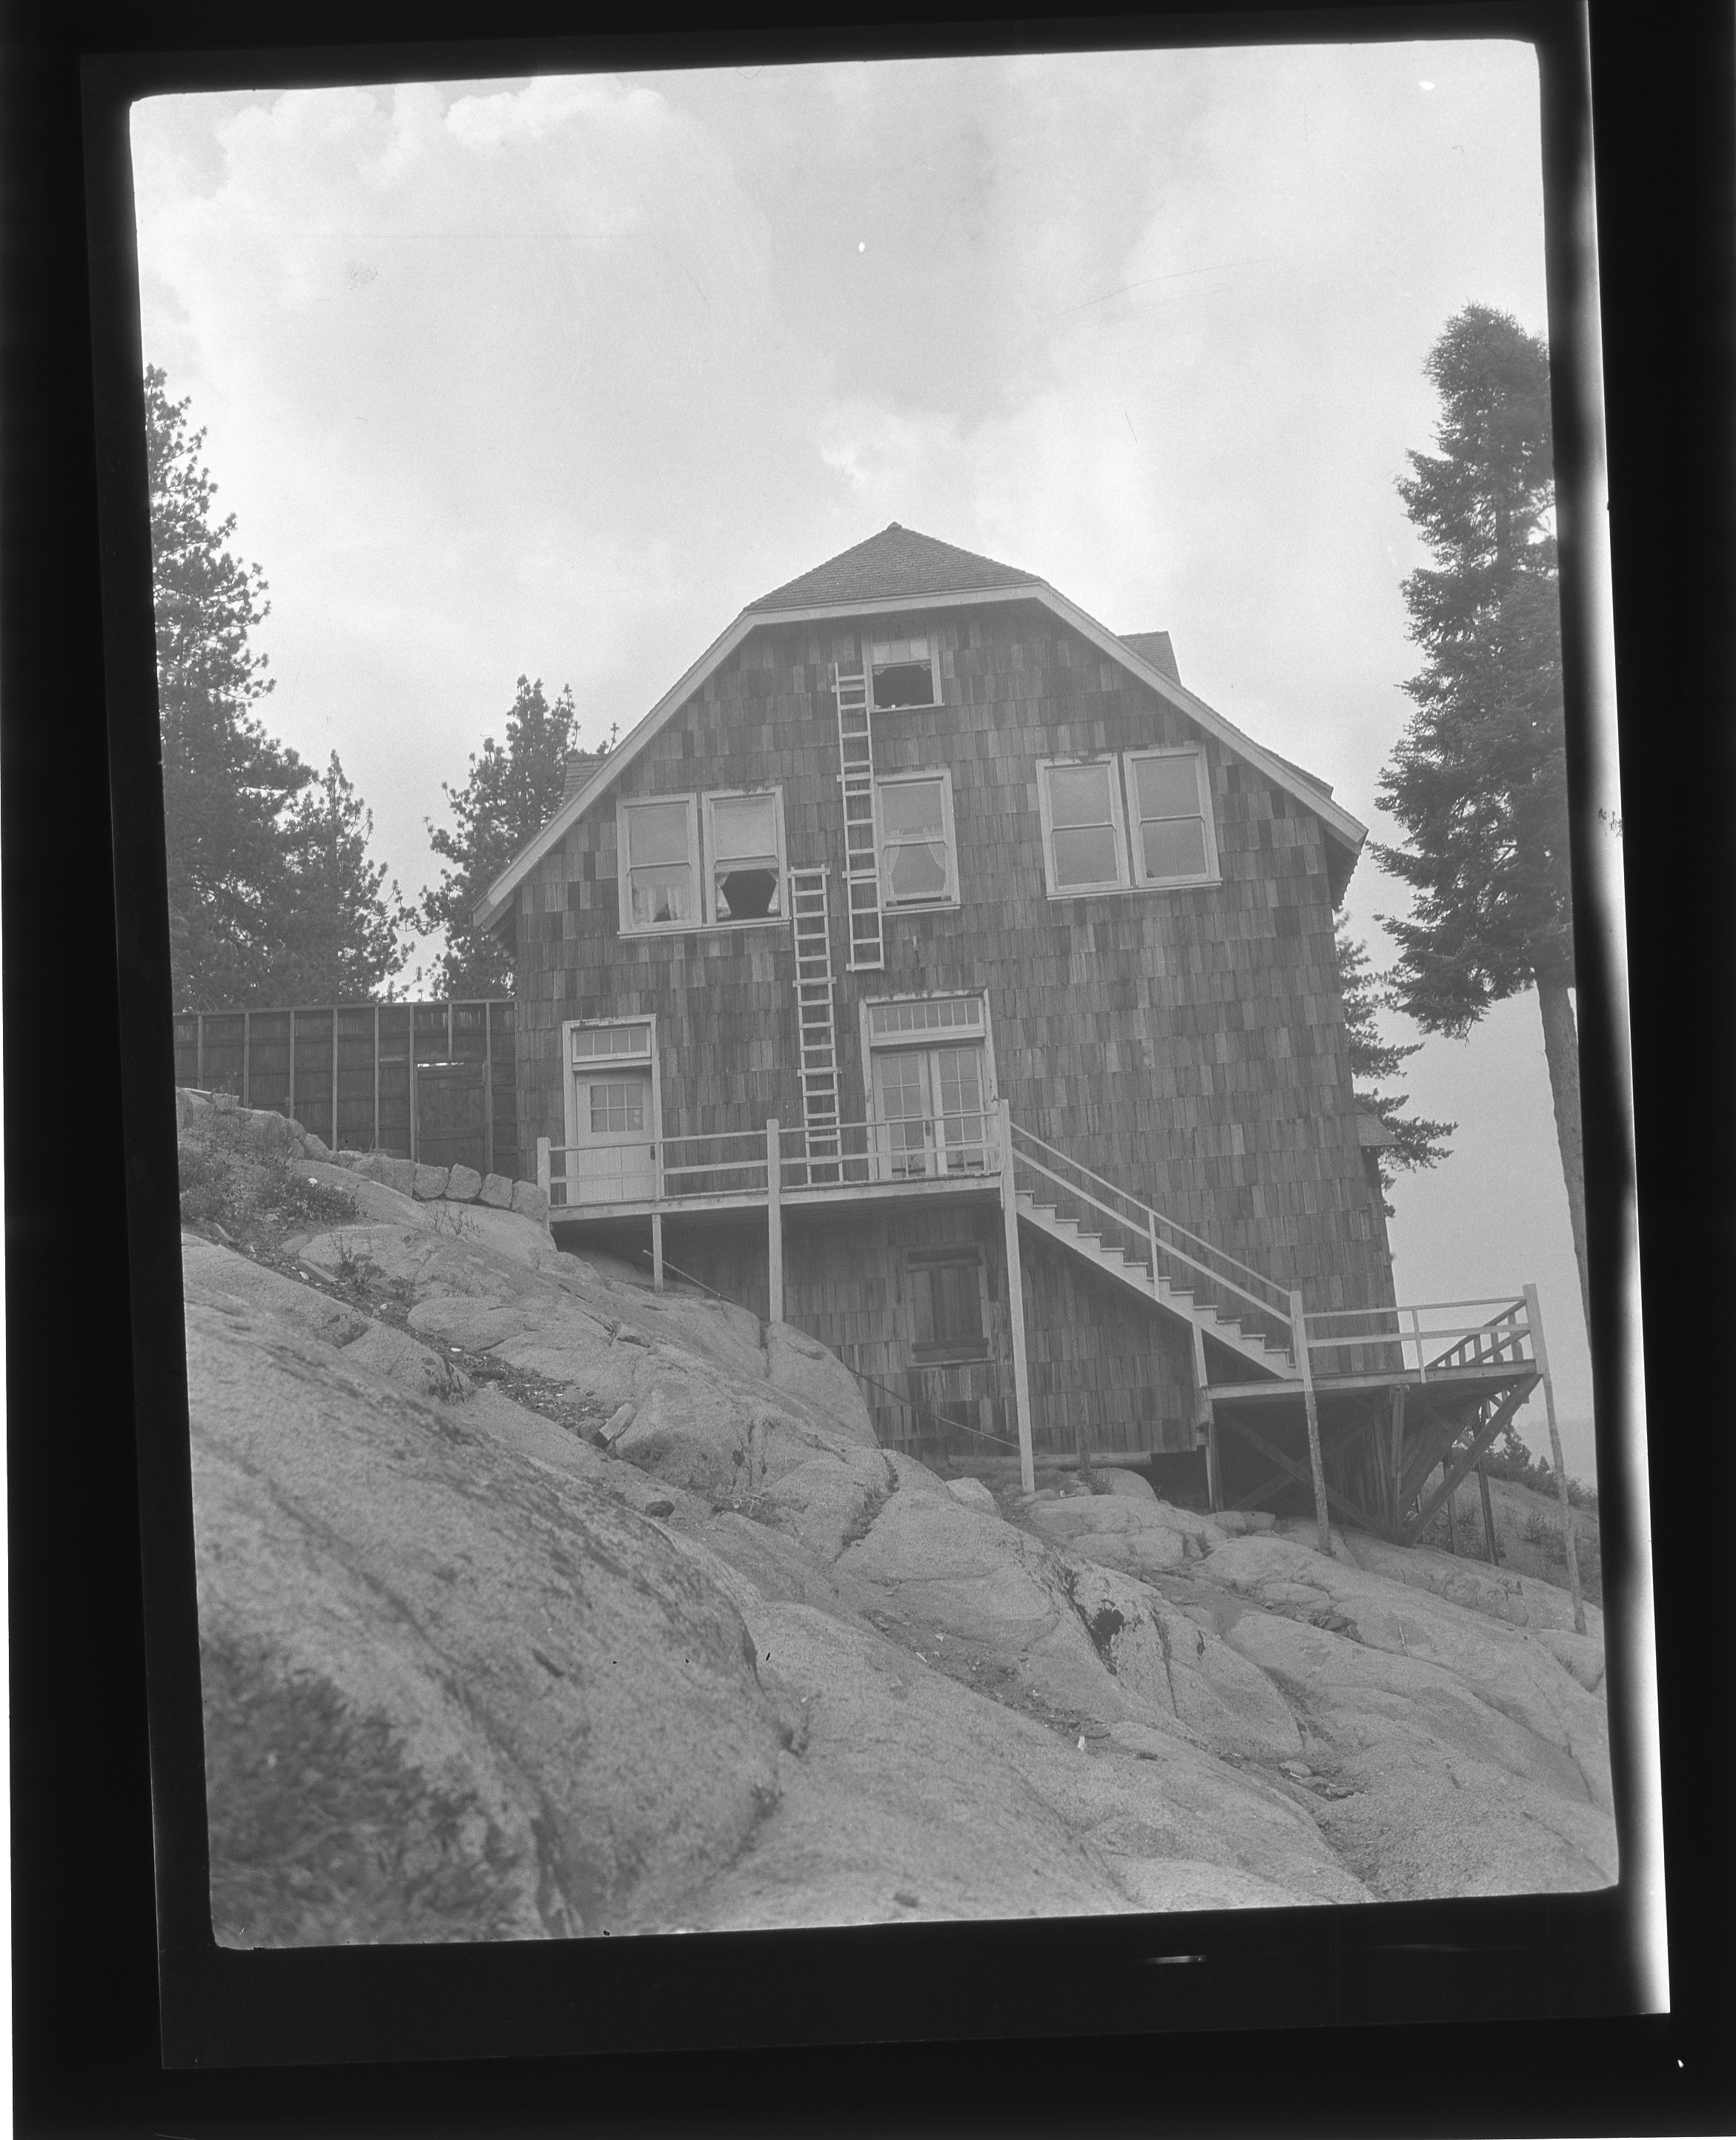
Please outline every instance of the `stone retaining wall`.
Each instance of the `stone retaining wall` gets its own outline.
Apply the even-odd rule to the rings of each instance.
[[[262,1152],[335,1164],[419,1200],[483,1204],[513,1210],[542,1224],[547,1223],[547,1198],[537,1185],[493,1174],[484,1176],[468,1166],[436,1166],[377,1151],[331,1151],[323,1140],[293,1119],[271,1111],[243,1109],[232,1094],[176,1088],[177,1136],[185,1135],[199,1114],[208,1112],[232,1116],[243,1141]]]

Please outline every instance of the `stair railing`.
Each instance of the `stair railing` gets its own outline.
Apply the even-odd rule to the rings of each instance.
[[[1150,1273],[1231,1320],[1256,1318],[1254,1333],[1271,1344],[1287,1348],[1292,1344],[1289,1293],[1263,1274],[1223,1251],[1016,1123],[1012,1126],[1014,1166],[1052,1185],[1062,1193],[1057,1212],[1066,1218],[1075,1215],[1062,1208],[1066,1201],[1085,1208],[1107,1220],[1124,1236],[1113,1244]]]

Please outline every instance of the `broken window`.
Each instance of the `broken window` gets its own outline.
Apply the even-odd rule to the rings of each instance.
[[[870,704],[877,710],[936,704],[940,696],[931,642],[925,636],[914,638],[871,642],[869,650]]]
[[[748,795],[713,796],[707,798],[708,835],[712,885],[712,920],[718,922],[761,920],[781,915],[783,910],[781,815],[777,793],[774,791]]]

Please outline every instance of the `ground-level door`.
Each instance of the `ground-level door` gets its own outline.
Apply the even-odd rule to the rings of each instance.
[[[568,1151],[566,1203],[596,1205],[649,1200],[655,1192],[657,1128],[650,1024],[579,1025],[569,1028]]]

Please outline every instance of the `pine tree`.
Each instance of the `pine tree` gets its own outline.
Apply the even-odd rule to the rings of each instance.
[[[153,366],[145,375],[147,439],[174,991],[177,1008],[226,1008],[263,1001],[270,990],[262,984],[282,953],[286,860],[279,821],[285,808],[312,780],[312,769],[270,738],[250,709],[271,690],[265,657],[249,650],[248,634],[269,612],[260,567],[240,563],[228,551],[235,517],[213,525],[215,483],[197,459],[205,433],[188,434],[186,403],[169,401],[164,373]]]
[[[1341,912],[1335,923],[1335,946],[1356,1103],[1380,1120],[1395,1141],[1376,1153],[1385,1215],[1393,1216],[1393,1207],[1384,1200],[1397,1171],[1430,1168],[1450,1155],[1443,1140],[1454,1132],[1458,1124],[1406,1116],[1408,1094],[1380,1090],[1378,1082],[1400,1074],[1403,1063],[1420,1051],[1420,1043],[1400,1044],[1384,1041],[1376,1020],[1379,1009],[1393,1008],[1390,992],[1373,973],[1365,943],[1351,940],[1347,922]]]
[[[559,807],[576,720],[571,689],[565,687],[550,707],[539,678],[534,684],[521,675],[506,723],[504,748],[490,735],[469,760],[469,778],[461,790],[441,784],[456,823],[453,829],[429,824],[431,847],[448,863],[438,886],[424,890],[419,920],[424,930],[444,932],[445,948],[436,972],[442,993],[452,999],[509,995],[513,979],[511,953],[498,938],[478,930],[473,915],[478,899]]]
[[[279,1001],[315,1004],[365,1001],[403,967],[409,952],[403,935],[417,919],[394,883],[385,891],[386,866],[369,861],[373,819],[348,781],[334,751],[324,775],[297,800],[285,829],[290,861],[287,879],[291,917],[285,955],[271,983]]]
[[[269,735],[253,709],[272,688],[265,657],[249,648],[249,633],[269,612],[262,572],[230,554],[235,517],[213,523],[214,483],[198,457],[205,434],[187,431],[187,403],[169,400],[164,373],[153,366],[145,378],[169,906],[171,974],[177,1009],[223,1009],[365,997],[405,963],[400,930],[411,918],[394,887],[390,902],[381,894],[385,871],[365,858],[372,822],[333,755],[324,778]]]
[[[1381,866],[1415,892],[1409,919],[1381,918],[1400,946],[1392,999],[1425,1031],[1463,1037],[1496,1001],[1537,988],[1583,1303],[1589,1319],[1577,1032],[1571,995],[1574,971],[1547,348],[1507,315],[1473,304],[1450,321],[1430,354],[1425,370],[1443,400],[1439,455],[1410,454],[1413,474],[1397,487],[1436,562],[1407,578],[1403,591],[1425,667],[1405,686],[1417,708],[1380,780],[1380,800],[1406,830],[1405,847],[1376,848]]]

